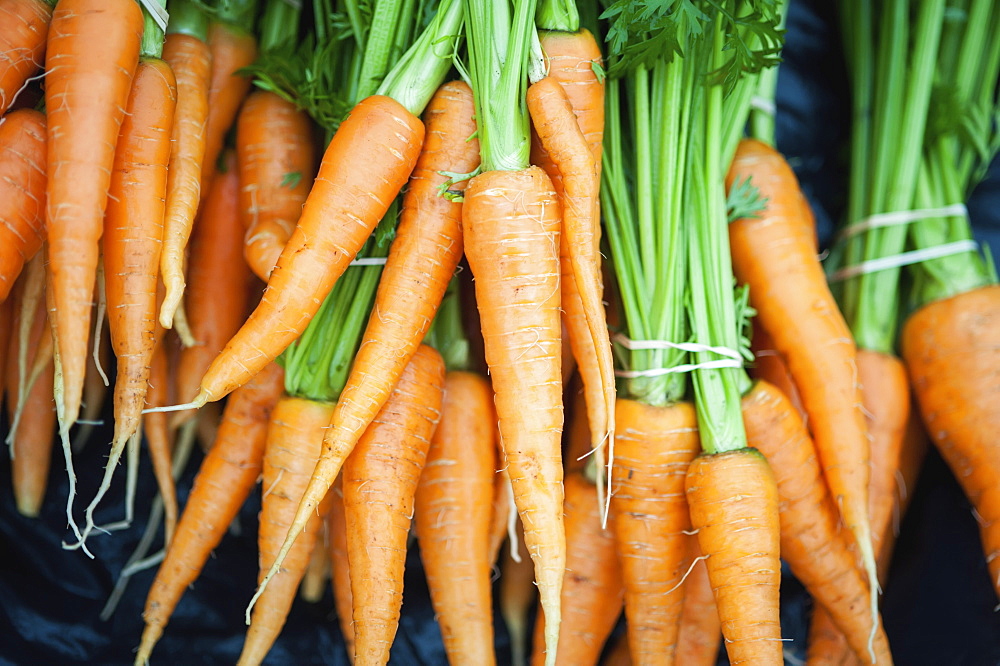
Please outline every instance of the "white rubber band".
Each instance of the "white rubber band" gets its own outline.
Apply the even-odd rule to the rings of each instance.
[[[352,261],[349,265],[354,266],[368,266],[385,265],[387,262],[387,257],[368,257],[366,258],[358,258]]]
[[[943,207],[875,214],[845,227],[840,233],[839,238],[845,239],[872,229],[903,225],[926,219],[950,217],[967,215],[967,208],[962,202]]]
[[[668,341],[650,340],[632,340],[622,334],[618,333],[613,336],[613,340],[629,350],[677,349],[690,352],[704,352],[713,353],[733,359],[742,361],[742,357],[738,351],[724,347],[712,346],[689,342],[677,343]]]
[[[668,368],[629,371],[621,370],[616,370],[615,375],[619,377],[628,378],[651,377],[663,376],[670,374],[690,372],[701,369],[738,368],[743,366],[742,360],[726,359],[721,359],[697,364],[684,364]]]
[[[776,116],[776,106],[773,100],[758,96],[752,96],[750,103],[751,108],[771,116]]]
[[[971,251],[976,251],[979,246],[977,242],[972,240],[963,240],[927,248],[906,252],[896,255],[875,259],[839,269],[830,276],[829,283],[838,282],[865,274],[886,270]]]
[[[169,20],[169,15],[166,8],[153,0],[139,0],[140,4],[147,10],[157,24],[161,31],[166,32],[167,27]]]

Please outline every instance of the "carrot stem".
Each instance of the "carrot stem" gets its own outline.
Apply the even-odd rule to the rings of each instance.
[[[535,22],[538,29],[543,30],[556,30],[570,32],[574,32],[580,29],[580,15],[575,0],[541,0],[538,5],[535,17]]]

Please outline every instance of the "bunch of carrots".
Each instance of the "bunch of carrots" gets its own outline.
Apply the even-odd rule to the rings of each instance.
[[[6,402],[13,493],[24,516],[40,515],[55,441],[67,466],[66,549],[83,552],[133,523],[139,458],[148,450],[158,490],[144,538],[119,582],[155,566],[134,663],[153,663],[172,616],[260,480],[258,587],[246,589],[246,635],[237,663],[264,664],[297,598],[320,599],[329,582],[351,662],[386,665],[399,629],[409,536],[415,536],[450,664],[495,664],[494,606],[500,606],[517,664],[715,664],[721,645],[732,664],[781,664],[789,653],[779,620],[782,560],[814,599],[809,664],[893,663],[879,608],[898,522],[930,437],[961,482],[980,519],[985,558],[1000,595],[1000,518],[992,500],[1000,478],[994,382],[1000,367],[1000,292],[993,264],[973,243],[964,202],[1000,147],[1000,7],[986,0],[963,0],[947,22],[944,0],[884,0],[878,21],[869,3],[841,0],[854,105],[849,212],[828,259],[821,260],[812,212],[789,164],[775,147],[775,90],[788,6],[781,0],[692,0],[680,3],[574,0],[218,0],[0,0],[0,156],[0,395]],[[73,458],[93,435],[111,384],[113,427],[106,467],[81,511]],[[98,522],[98,507],[116,485],[123,455],[127,469],[121,520]],[[204,453],[193,487],[182,503],[175,486],[197,443]]]

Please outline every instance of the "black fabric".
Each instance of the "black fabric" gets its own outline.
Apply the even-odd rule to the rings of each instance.
[[[56,452],[42,516],[35,520],[17,515],[9,485],[10,462],[0,454],[0,591],[0,664],[130,664],[142,630],[141,612],[155,569],[134,576],[111,620],[100,621],[99,614],[125,562],[141,536],[156,487],[147,459],[141,462],[135,521],[130,529],[89,539],[96,559],[60,547],[61,540],[69,538],[64,511],[68,485],[60,453]],[[910,509],[903,522],[891,576],[885,589],[884,617],[897,665],[1000,665],[1000,620],[970,507],[941,459],[932,450],[920,478]],[[822,239],[828,239],[845,206],[849,96],[832,6],[817,0],[792,1],[785,59],[778,81],[777,143],[794,167],[814,209]],[[185,594],[153,655],[153,664],[232,664],[239,654],[245,631],[243,611],[255,587],[257,571],[256,527],[261,495],[258,487],[240,513],[238,533],[227,533],[195,585]],[[338,666],[348,664],[330,592],[317,605],[297,601],[282,633],[265,663],[273,666],[319,664]],[[392,654],[392,664],[419,666],[447,663],[415,546],[408,558],[402,619]],[[786,576],[782,591],[782,614],[790,664],[803,657],[811,604],[796,581]],[[969,205],[979,238],[1000,249],[1000,165],[996,165]],[[110,428],[98,429],[74,462],[80,479],[77,516],[93,496],[110,440]],[[97,514],[98,523],[114,522],[122,517],[124,468]],[[498,663],[509,663],[509,642],[502,620],[496,616]],[[202,457],[196,451],[178,487],[183,503]],[[110,406],[105,406],[105,423],[110,423]]]

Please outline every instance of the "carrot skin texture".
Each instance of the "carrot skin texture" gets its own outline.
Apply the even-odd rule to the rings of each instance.
[[[1000,483],[1000,440],[996,435],[1000,430],[1000,383],[997,379],[997,370],[1000,366],[1000,285],[991,285],[925,305],[910,316],[902,331],[901,349],[928,433],[973,506],[980,528],[980,535],[992,583],[1000,597]]]
[[[135,662],[140,665],[147,659],[183,593],[199,574],[213,549],[220,541],[259,477],[262,465],[267,428],[271,412],[283,389],[283,370],[275,364],[270,364],[250,382],[232,395],[226,406],[215,444],[204,459],[170,545],[148,595],[143,616],[146,626]]]
[[[4,115],[14,101],[15,97],[30,76],[43,66],[48,28],[52,17],[52,5],[44,0],[1,0],[0,5],[0,116]]]
[[[284,395],[278,402],[271,415],[263,461],[262,502],[258,539],[260,555],[260,579],[265,575],[275,558],[319,455],[322,439],[322,431],[330,421],[332,404]],[[286,558],[281,570],[269,584],[254,609],[238,664],[258,664],[263,661],[284,625],[309,561],[324,516],[313,516]]]
[[[342,468],[355,639],[355,663],[360,665],[387,664],[391,645],[397,631],[400,612],[407,537],[414,512],[414,497],[433,434],[441,415],[445,369],[440,354],[423,344],[412,357],[390,398]]]
[[[754,317],[751,349],[755,356],[754,366],[749,370],[752,378],[766,381],[783,392],[795,408],[804,422],[808,422],[806,411],[802,404],[801,396],[793,378],[783,357],[774,347],[774,343],[770,336],[760,325]]]
[[[254,273],[263,280],[267,280],[298,220],[316,173],[316,158],[309,117],[304,111],[297,110],[293,104],[268,91],[258,90],[247,96],[238,116],[236,140],[237,162],[240,175],[240,210],[245,229],[244,256]],[[300,174],[297,182],[285,182],[289,174]]]
[[[102,238],[109,331],[117,362],[117,374],[114,391],[115,427],[113,450],[121,451],[140,424],[153,356],[158,269],[163,232],[164,202],[176,90],[173,73],[164,60],[144,59],[137,67],[116,151]]]
[[[578,473],[567,475],[565,482],[565,517],[567,548],[567,566],[563,583],[563,622],[558,651],[557,663],[571,665],[597,664],[603,648],[621,613],[624,597],[623,581],[615,551],[614,518],[610,519],[608,529],[602,529],[603,510],[597,499],[596,487]],[[544,660],[544,618],[540,612],[535,626],[533,664],[542,664]]]
[[[714,666],[717,662],[717,656],[721,641],[721,629],[719,617],[705,563],[701,556],[696,536],[688,537],[690,556],[694,564],[684,583],[684,599],[678,636],[675,662],[687,666]]]
[[[827,609],[839,627],[843,628],[856,655],[871,664],[868,645],[872,630],[867,581],[858,567],[846,533],[839,530],[839,516],[825,484],[807,431],[788,400],[777,388],[761,381],[742,400],[744,422],[749,444],[764,454],[774,474],[780,499],[781,553],[795,575],[815,599]],[[873,652],[877,664],[892,664],[892,656],[880,621],[874,633]]]
[[[211,72],[207,98],[208,110],[205,128],[205,149],[201,173],[201,192],[209,192],[212,181],[215,176],[226,133],[235,121],[239,109],[251,86],[251,78],[235,72],[254,63],[257,56],[257,46],[255,37],[239,27],[213,21],[209,27],[208,44],[211,55]]]
[[[756,140],[741,140],[727,178],[727,187],[748,177],[769,202],[758,218],[742,218],[729,225],[734,272],[739,282],[750,286],[751,304],[757,311],[760,321],[787,363],[805,407],[824,473],[845,523],[857,540],[871,581],[876,575],[870,522],[868,518],[869,446],[856,369],[856,349],[853,337],[829,289],[815,250],[813,222],[802,214],[807,207],[792,171],[778,151]]]
[[[560,205],[546,173],[537,166],[518,171],[492,171],[481,174],[470,181],[463,205],[463,225],[466,255],[475,280],[477,302],[505,456],[528,551],[533,560],[542,607],[546,617],[547,662],[555,660],[559,633],[560,601],[566,551],[562,512],[563,505],[561,438],[563,424],[559,266]]]
[[[332,498],[327,521],[329,554],[331,562],[331,580],[338,621],[346,646],[350,662],[354,662],[355,639],[353,625],[353,600],[351,591],[349,565],[347,550],[347,529],[343,493],[339,483],[328,492],[328,497]]]
[[[779,557],[779,498],[775,479],[764,456],[751,448],[697,457],[688,468],[686,486],[693,528],[697,530],[700,549],[707,555],[706,564],[714,593],[730,663],[734,666],[749,664],[762,666],[783,664],[779,604],[780,564]]]
[[[26,263],[39,251],[45,239],[44,217],[46,181],[46,117],[35,110],[22,109],[10,113],[0,121],[0,303],[7,298],[13,285]]]
[[[612,473],[611,511],[615,518],[616,546],[622,569],[630,655],[640,664],[671,664],[676,662],[675,654],[684,594],[682,579],[689,566],[686,530],[690,530],[690,519],[685,492],[685,480],[688,467],[700,451],[695,410],[691,403],[679,403],[666,407],[649,406],[633,400],[618,399],[616,462]]]
[[[416,491],[415,504],[415,527],[431,597],[450,664],[495,664],[491,591],[490,526],[493,513],[494,485],[497,451],[494,439],[495,417],[492,401],[492,389],[485,378],[469,372],[450,372],[446,375],[440,421],[431,440],[426,463]]]
[[[182,350],[177,372],[178,394],[182,398],[196,393],[201,378],[214,359],[246,319],[249,297],[247,286],[251,276],[242,251],[243,224],[238,211],[239,179],[234,153],[226,155],[225,170],[213,178],[204,204],[194,226],[189,246],[188,285],[185,291],[185,308],[190,330],[196,344]],[[175,414],[171,425],[176,427],[194,418],[197,412],[189,410]]]
[[[266,364],[275,358],[304,331],[330,289],[351,262],[406,181],[416,162],[424,134],[423,123],[390,97],[375,95],[362,100],[342,123],[327,149],[316,180],[304,206],[301,218],[280,257],[259,305],[213,363],[202,380],[199,400],[217,401],[247,381]],[[358,161],[358,154],[371,157]]]
[[[48,122],[46,223],[55,312],[51,322],[55,331],[63,377],[64,393],[61,408],[61,428],[67,428],[78,418],[87,359],[87,336],[78,333],[89,328],[99,250],[115,148],[139,54],[143,20],[139,5],[133,0],[60,0],[53,13],[47,40],[45,98]]]
[[[178,514],[178,506],[175,483],[172,472],[173,460],[174,438],[168,424],[168,414],[160,412],[151,412],[143,415],[143,435],[147,443],[155,480],[164,504],[164,534],[165,542],[168,546],[175,530]],[[147,379],[149,387],[145,395],[146,404],[150,407],[162,407],[173,403],[174,399],[171,366],[171,348],[176,343],[167,330],[157,324],[154,335],[155,339]],[[159,289],[160,297],[163,289]]]

